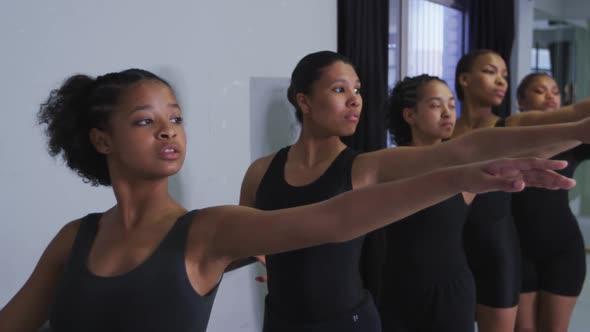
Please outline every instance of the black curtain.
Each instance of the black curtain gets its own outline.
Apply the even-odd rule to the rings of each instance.
[[[386,147],[386,133],[384,117],[384,109],[388,91],[387,79],[388,69],[389,0],[338,0],[338,52],[348,57],[355,66],[361,82],[363,101],[363,108],[357,130],[353,136],[341,138],[347,145],[361,152],[367,152],[381,149]],[[383,231],[377,231],[367,235],[364,243],[360,269],[365,285],[377,300],[381,284],[381,268],[384,262],[385,246],[385,237]]]
[[[507,68],[510,69],[510,63],[511,55],[515,34],[514,0],[468,0],[468,15],[469,19],[468,28],[468,42],[469,50],[482,49],[491,49],[501,55],[506,62]],[[498,116],[505,117],[510,115],[511,101],[510,93],[507,93],[502,104],[493,110]]]
[[[363,101],[363,109],[356,132],[353,136],[343,138],[344,142],[349,146],[359,151],[366,152],[381,149],[386,146],[386,133],[384,119],[384,106],[387,95],[388,47],[389,0],[372,0],[368,1],[348,0],[338,0],[338,52],[348,57],[355,66],[361,82]]]

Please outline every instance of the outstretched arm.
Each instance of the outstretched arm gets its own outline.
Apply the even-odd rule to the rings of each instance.
[[[356,159],[352,175],[362,180],[358,181],[363,185],[380,183],[412,176],[443,167],[450,167],[503,157],[523,156],[550,157],[566,149],[574,147],[582,141],[586,142],[590,141],[590,119],[586,119],[572,123],[539,126],[521,127],[487,128],[475,130],[461,136],[442,143],[424,147],[401,147],[362,154]]]
[[[578,121],[590,117],[590,98],[581,101],[575,104],[567,106],[551,111],[528,111],[519,113],[511,116],[506,119],[506,126],[523,126],[544,125],[560,123],[566,123]]]
[[[556,169],[565,167],[565,162],[531,159],[507,160],[509,159],[444,169],[407,179],[368,187],[348,192],[326,201],[310,205],[287,209],[271,211],[263,211],[241,206],[227,206],[208,209],[200,212],[200,220],[208,220],[209,229],[202,236],[201,240],[211,239],[207,245],[209,260],[222,260],[227,264],[237,258],[268,253],[276,253],[331,242],[341,242],[349,240],[403,218],[463,191],[484,192],[495,190],[515,191],[522,190],[525,183],[535,186],[554,188],[571,188],[573,181],[546,169]]]

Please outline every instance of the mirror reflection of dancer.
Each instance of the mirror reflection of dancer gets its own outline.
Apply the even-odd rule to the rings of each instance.
[[[362,104],[360,91],[361,84],[354,68],[346,58],[334,52],[323,51],[306,55],[293,70],[287,96],[302,124],[301,133],[296,143],[273,154],[256,160],[249,168],[243,180],[240,204],[267,210],[272,210],[319,202],[342,193],[388,181],[398,180],[454,165],[527,152],[537,146],[551,145],[556,142],[546,137],[549,132],[564,141],[573,139],[564,129],[571,125],[546,128],[510,129],[481,131],[446,143],[422,147],[387,149],[369,153],[357,153],[344,145],[338,137],[352,135],[356,128]],[[268,256],[268,293],[266,300],[264,331],[361,331],[366,332],[381,331],[380,322],[374,303],[363,286],[359,271],[359,261],[363,237],[346,242],[320,246]],[[392,200],[393,205],[400,203]]]
[[[523,280],[517,318],[517,331],[568,331],[569,322],[577,299],[581,292],[586,272],[586,261],[583,238],[576,219],[569,207],[568,190],[551,191],[531,188],[512,196],[513,215],[519,235],[523,258]],[[521,111],[538,110],[549,112],[558,112],[561,105],[561,94],[554,79],[546,74],[537,73],[528,75],[522,80],[517,89],[517,99]],[[572,178],[576,168],[582,161],[590,158],[590,145],[584,144],[559,154],[554,159],[568,160],[568,167],[558,173]]]
[[[514,330],[521,284],[521,267],[520,250],[517,232],[512,218],[510,205],[511,195],[504,193],[492,193],[476,197],[472,204],[464,234],[468,260],[476,281],[478,330],[482,332],[495,331],[509,331]],[[465,134],[492,127],[519,127],[572,122],[590,115],[590,100],[585,100],[574,105],[562,108],[560,112],[549,112],[535,111],[525,112],[502,119],[492,113],[492,107],[500,105],[508,88],[506,63],[498,54],[489,50],[477,50],[463,56],[456,67],[456,90],[458,99],[462,102],[462,113],[456,124],[454,137],[460,137]],[[579,143],[556,143],[552,153],[546,154],[549,156],[577,145]]]

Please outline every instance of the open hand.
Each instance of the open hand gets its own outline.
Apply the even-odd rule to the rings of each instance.
[[[474,193],[482,193],[492,191],[498,191],[517,192],[522,190],[526,187],[535,187],[555,190],[558,189],[570,189],[575,186],[575,180],[562,176],[554,171],[567,167],[567,161],[549,160],[534,158],[518,158],[516,159],[502,159],[467,165],[460,167],[465,169],[460,171],[460,177],[467,191]]]
[[[255,256],[256,259],[265,267],[266,267],[266,257],[263,255],[259,256]],[[266,275],[262,275],[255,278],[256,281],[263,283],[268,281],[268,276]]]

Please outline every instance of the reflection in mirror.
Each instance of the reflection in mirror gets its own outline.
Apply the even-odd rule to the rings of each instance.
[[[548,72],[556,81],[562,94],[562,105],[568,105],[586,98],[590,97],[590,45],[590,19],[573,19],[557,17],[536,9],[535,16],[533,47],[531,54],[531,72]],[[574,177],[578,183],[577,187],[570,191],[570,205],[579,222],[580,227],[583,234],[587,250],[590,251],[590,162],[586,161],[578,167]]]

